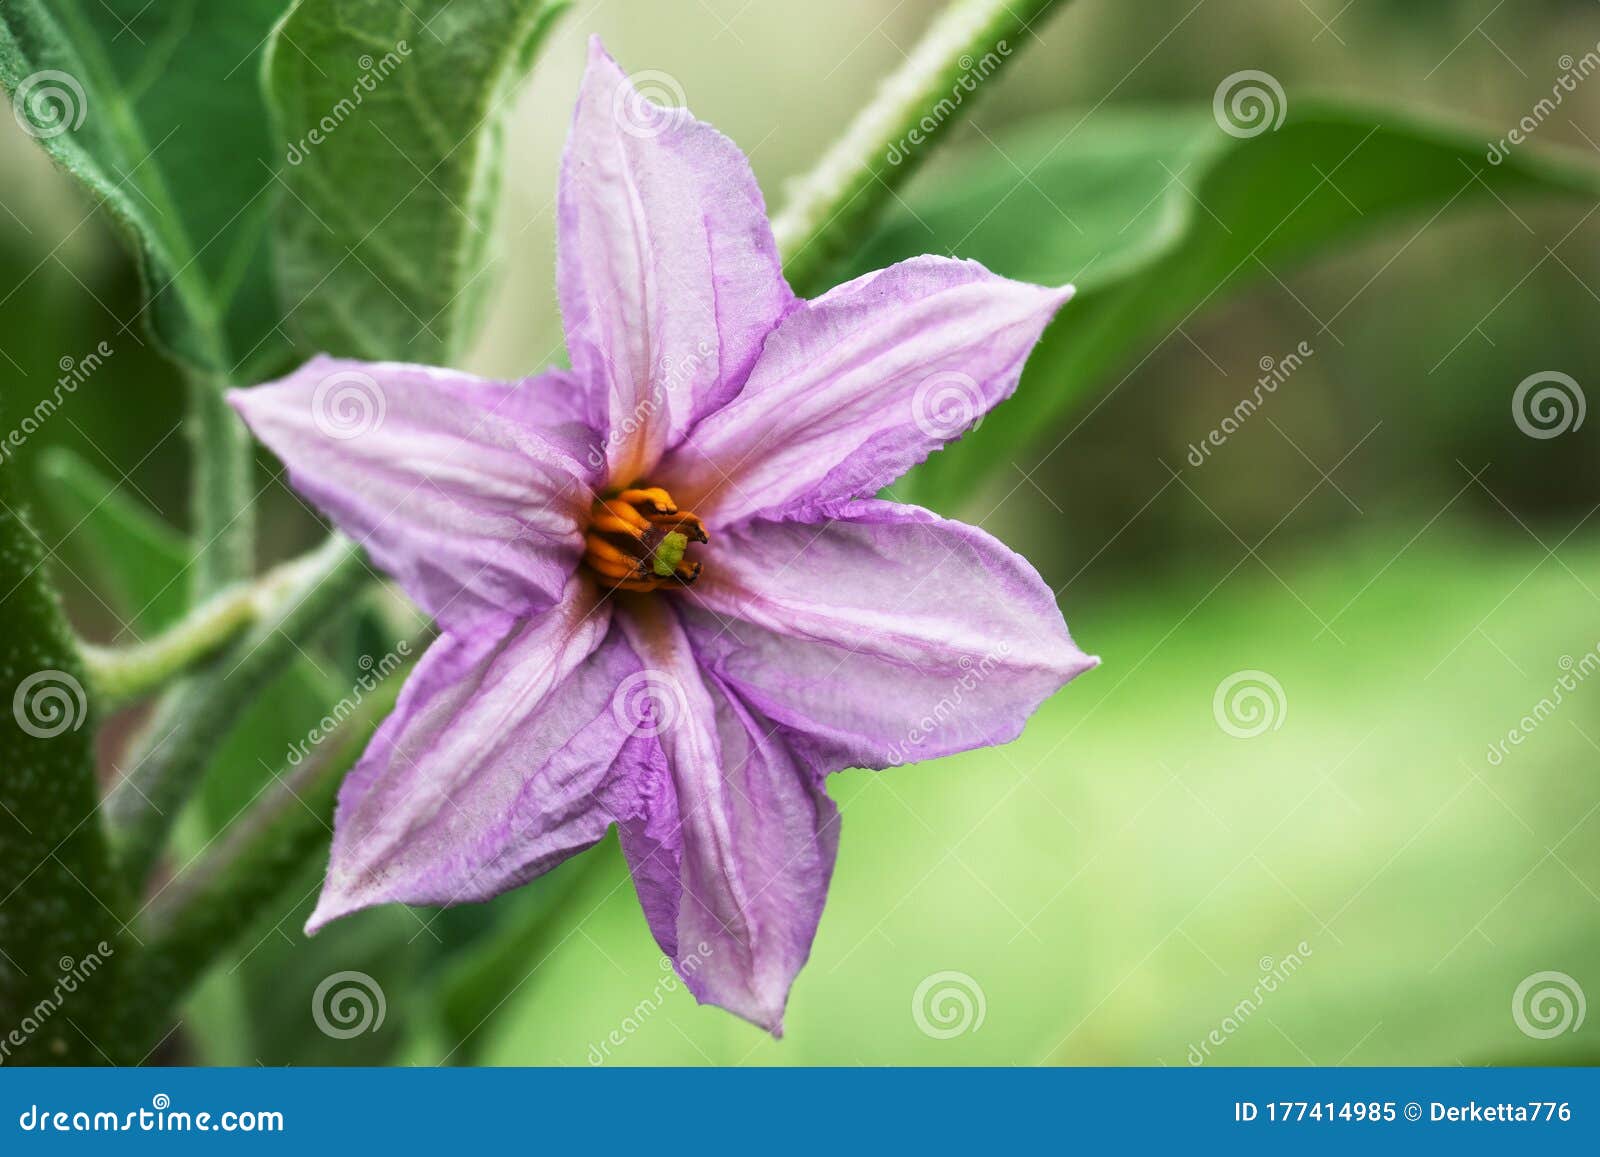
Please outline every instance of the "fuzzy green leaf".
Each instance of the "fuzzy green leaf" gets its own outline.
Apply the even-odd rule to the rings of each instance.
[[[498,195],[503,114],[539,43],[565,4],[526,0],[301,0],[272,37],[266,77],[284,145],[284,179],[291,193],[278,220],[280,274],[289,301],[297,302],[292,323],[311,345],[335,354],[450,364],[476,328],[486,282],[483,275]]]
[[[285,351],[265,241],[277,189],[259,76],[261,47],[287,0],[161,0],[8,0],[0,9],[0,82],[11,94],[32,136],[118,218],[137,248],[148,299],[148,326],[167,349],[190,364],[241,382],[270,370]]]

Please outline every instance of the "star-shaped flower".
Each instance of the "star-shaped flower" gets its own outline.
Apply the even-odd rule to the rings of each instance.
[[[844,767],[879,768],[1013,740],[1038,704],[1095,662],[1073,644],[1051,592],[1028,563],[982,531],[874,495],[1011,393],[1040,333],[1071,292],[1000,279],[975,263],[924,256],[851,281],[811,301],[797,300],[783,278],[759,187],[738,147],[707,125],[643,99],[595,41],[559,179],[558,288],[572,368],[504,385],[441,369],[317,358],[283,381],[230,395],[252,430],[286,463],[291,480],[435,618],[440,630],[340,794],[329,872],[309,928],[386,901],[439,906],[486,899],[535,877],[617,829],[652,933],[697,996],[778,1033],[791,983],[809,954],[835,859],[839,818],[824,777]]]

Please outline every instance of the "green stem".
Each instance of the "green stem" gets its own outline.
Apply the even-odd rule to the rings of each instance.
[[[899,70],[884,81],[876,95],[806,177],[794,187],[787,205],[774,222],[774,232],[789,282],[804,297],[828,287],[827,277],[838,260],[851,252],[864,238],[896,188],[923,162],[932,145],[967,109],[979,88],[1016,55],[1032,26],[1062,0],[954,0],[934,22]]]
[[[248,430],[224,399],[225,382],[195,371],[188,378],[189,405],[186,426],[194,459],[192,534],[195,555],[191,577],[191,603],[198,604],[248,576],[253,572],[254,515],[252,481],[253,451]]]
[[[212,752],[246,705],[281,669],[293,650],[330,622],[368,572],[355,544],[337,535],[305,558],[295,586],[207,671],[183,683],[163,699],[129,761],[131,766],[106,798],[105,809],[127,879],[143,880],[163,845],[177,813],[197,783]]]
[[[219,649],[246,628],[298,599],[319,565],[315,554],[281,565],[250,584],[235,584],[212,596],[154,638],[129,647],[105,647],[87,643],[79,644],[83,660],[98,702],[112,706],[161,687]]]

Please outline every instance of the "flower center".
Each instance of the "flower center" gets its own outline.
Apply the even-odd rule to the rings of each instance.
[[[583,561],[605,586],[625,591],[649,591],[687,586],[700,576],[702,563],[684,559],[690,542],[709,542],[705,527],[696,515],[679,510],[670,494],[662,488],[642,486],[598,496],[593,503],[585,539],[586,548]]]

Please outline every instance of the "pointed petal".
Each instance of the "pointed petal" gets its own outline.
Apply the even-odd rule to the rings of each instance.
[[[727,1008],[779,1036],[790,984],[809,955],[837,852],[838,812],[819,781],[786,747],[774,726],[747,709],[716,677],[701,671],[674,613],[657,601],[621,620],[661,707],[650,724],[660,749],[651,772],[640,774],[641,819],[618,825],[639,894],[656,938],[698,1000]]]
[[[810,521],[826,504],[873,494],[963,431],[1014,390],[1028,355],[1071,288],[1049,289],[997,277],[975,262],[922,256],[847,283],[789,313],[769,338],[743,392],[696,428],[656,475],[681,502],[721,525],[756,516]]]
[[[558,597],[582,553],[582,527],[597,474],[587,462],[597,437],[558,414],[546,428],[526,424],[535,408],[510,401],[521,394],[462,374],[416,366],[317,358],[279,382],[229,393],[229,399],[257,437],[285,463],[294,487],[367,549],[374,563],[395,578],[411,597],[445,626],[464,630],[486,617],[526,617],[547,608]]]
[[[731,141],[680,109],[664,109],[639,92],[594,39],[564,159],[559,189],[558,286],[573,371],[591,387],[590,424],[607,433],[611,481],[625,485],[651,470],[665,449],[676,444],[698,417],[716,408],[741,387],[766,335],[794,299],[782,276],[761,193],[743,155]]]
[[[706,566],[684,613],[697,653],[754,710],[782,724],[819,774],[848,767],[880,768],[1013,740],[1039,704],[1069,680],[1098,663],[1074,645],[1050,589],[1027,562],[981,530],[940,518],[919,508],[866,499],[843,506],[826,526],[756,521],[722,533],[702,554]]]
[[[609,627],[609,610],[590,595],[575,593],[535,620],[508,621],[468,636],[444,635],[432,645],[403,689],[396,708],[341,788],[328,875],[308,933],[349,912],[385,902],[440,905],[482,900],[524,882],[598,841],[615,819],[633,815],[631,736],[611,707],[615,688],[639,667],[625,641]]]

